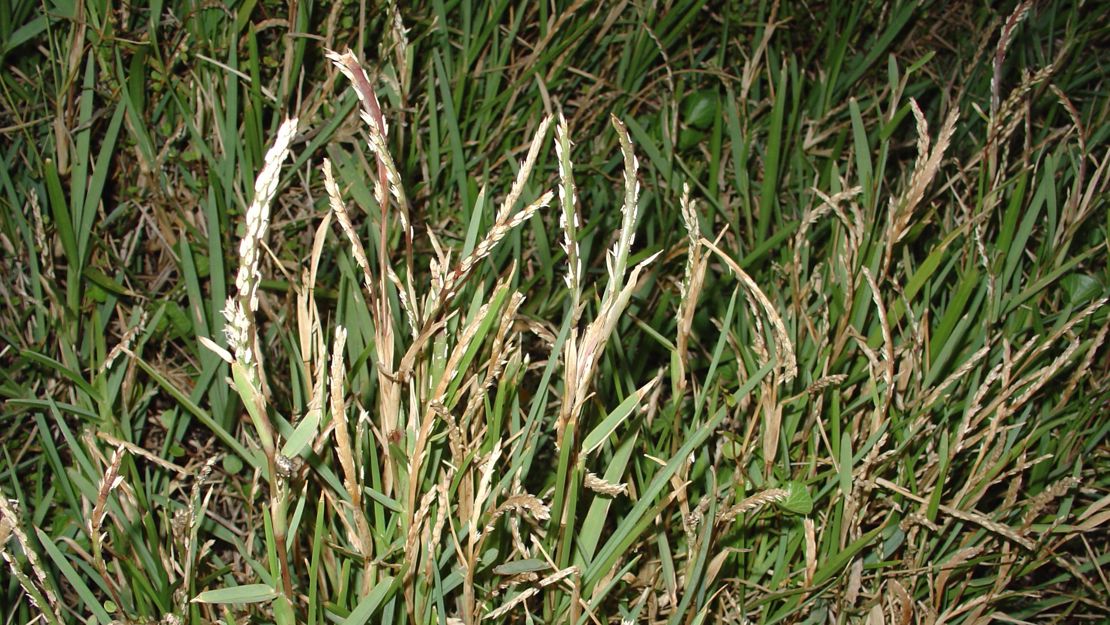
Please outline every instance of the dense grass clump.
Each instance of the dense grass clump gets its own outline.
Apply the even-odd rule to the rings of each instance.
[[[257,1],[221,3],[0,2],[0,242],[2,253],[0,468],[0,616],[4,623],[716,623],[875,623],[1098,622],[1110,618],[1107,306],[1110,97],[1107,17],[1084,2],[942,3],[473,2],[436,0],[422,5]]]

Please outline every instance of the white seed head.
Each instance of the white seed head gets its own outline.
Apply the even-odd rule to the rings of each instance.
[[[297,118],[289,118],[280,126],[275,143],[265,155],[263,166],[255,182],[254,197],[245,215],[245,231],[239,246],[240,263],[236,279],[236,286],[240,299],[246,302],[251,313],[256,311],[258,306],[257,291],[261,278],[259,263],[270,220],[270,208],[280,177],[280,169],[289,152],[289,145],[296,131]]]

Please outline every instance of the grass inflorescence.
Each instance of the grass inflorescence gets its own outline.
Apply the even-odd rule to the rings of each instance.
[[[1096,622],[1108,618],[1108,284],[1106,23],[1083,2],[1011,3],[999,8],[947,3],[734,3],[432,2],[422,6],[249,2],[218,8],[173,1],[155,9],[90,0],[51,5],[15,0],[0,8],[0,170],[1,314],[0,614],[6,623],[203,623],[873,623]]]

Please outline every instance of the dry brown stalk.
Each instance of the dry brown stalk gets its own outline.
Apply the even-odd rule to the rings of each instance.
[[[376,294],[375,283],[365,251],[351,220],[337,183],[334,178],[331,161],[325,158],[323,164],[324,182],[332,214],[334,214],[351,246],[352,254],[356,263],[363,273],[364,284],[373,305]]]
[[[959,116],[959,109],[954,106],[945,119],[933,150],[929,150],[930,143],[927,122],[916,102],[911,97],[910,102],[917,124],[918,136],[918,156],[905,193],[900,197],[891,197],[888,213],[889,226],[885,234],[886,246],[882,268],[880,275],[885,276],[888,272],[893,259],[894,246],[898,243],[909,233],[915,212],[924,197],[926,190],[938,173],[945,152],[950,144]]]
[[[772,334],[775,341],[775,357],[778,361],[781,382],[788,383],[796,377],[798,369],[793,347],[784,322],[772,303],[749,275],[727,254],[718,248],[714,243],[703,237],[701,243],[719,256],[725,263],[745,288],[749,301],[759,305],[770,322],[773,330]]]
[[[624,176],[625,194],[622,209],[622,223],[615,243],[606,256],[608,280],[596,317],[583,331],[573,331],[564,344],[564,371],[565,381],[561,407],[556,426],[556,445],[560,448],[565,444],[564,435],[568,427],[575,425],[589,395],[596,366],[602,355],[606,344],[629,301],[642,271],[663,252],[658,252],[640,263],[626,275],[628,255],[635,238],[635,230],[638,214],[639,182],[637,178],[638,163],[627,130],[615,115],[611,121],[616,130],[624,160]],[[578,315],[572,310],[572,320]]]
[[[481,620],[494,620],[504,615],[540,591],[535,587],[531,587],[526,589],[501,606],[483,616]]]
[[[894,384],[895,369],[894,344],[890,325],[882,297],[875,279],[867,267],[861,267],[866,282],[870,288],[880,324],[883,341],[883,376],[885,385],[883,405],[880,411],[876,411],[872,422],[870,435],[874,435],[878,431],[886,417],[896,391]]]
[[[789,495],[788,490],[772,488],[748,497],[742,501],[718,513],[715,523],[719,525],[727,525],[740,515],[745,513],[757,511],[770,504],[784,501]]]
[[[688,185],[684,184],[680,205],[688,240],[687,259],[684,276],[681,286],[679,306],[677,313],[676,345],[678,370],[678,387],[676,395],[679,399],[684,395],[688,382],[686,372],[688,356],[688,346],[697,304],[704,281],[708,262],[707,256],[703,253],[700,242],[700,227],[696,207],[690,198]]]
[[[344,352],[347,335],[346,329],[341,326],[336,326],[331,362],[331,404],[337,455],[344,475],[344,484],[350,498],[357,531],[352,541],[357,549],[366,561],[372,560],[372,541],[369,527],[362,504],[362,488],[347,419],[344,387],[346,371],[344,361]]]
[[[948,515],[960,520],[975,524],[1019,545],[1028,550],[1032,550],[1035,546],[1033,542],[1013,531],[1009,526],[995,521],[976,511],[970,512],[954,508],[944,504],[939,504],[938,509]],[[878,477],[873,480],[877,485],[922,504],[929,504],[927,499],[916,495],[882,477]]]

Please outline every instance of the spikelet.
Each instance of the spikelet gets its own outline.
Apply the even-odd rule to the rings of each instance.
[[[894,382],[894,366],[895,368],[893,338],[885,306],[876,281],[867,267],[862,267],[862,272],[872,294],[872,298],[876,308],[883,340],[883,372],[886,385],[885,399],[885,405],[888,406],[895,393]]]
[[[261,278],[258,266],[269,225],[270,215],[270,206],[280,178],[280,168],[289,153],[289,146],[297,128],[297,118],[289,118],[279,128],[274,144],[264,157],[264,164],[255,182],[254,197],[245,215],[245,232],[239,246],[240,264],[236,278],[236,286],[239,298],[248,308],[251,313],[257,311],[258,306],[257,291]]]
[[[584,481],[584,486],[591,491],[604,495],[612,497],[626,494],[627,490],[627,485],[623,483],[611,483],[591,472],[587,472]]]
[[[679,395],[683,394],[687,385],[686,372],[687,351],[694,318],[694,313],[703,284],[707,266],[707,260],[700,245],[700,227],[696,208],[690,198],[689,186],[684,183],[680,206],[688,240],[687,258],[683,280],[680,284],[680,298],[677,314],[676,351],[677,355]]]
[[[111,368],[117,358],[121,355],[129,352],[133,341],[140,331],[144,329],[148,318],[147,311],[141,310],[138,323],[134,326],[125,331],[119,342],[109,353],[100,367],[98,371],[103,372]]]
[[[47,243],[44,224],[37,192],[34,188],[31,188],[28,195],[33,220],[35,245],[37,249],[45,252],[50,249]],[[54,267],[53,254],[43,252],[42,257],[44,275],[52,281],[55,279],[55,272]]]
[[[638,163],[628,132],[620,120],[613,116],[612,123],[616,130],[624,161],[624,202],[622,206],[622,224],[613,247],[605,256],[609,279],[595,319],[580,333],[571,333],[564,345],[564,361],[565,383],[560,411],[556,424],[556,446],[561,447],[567,426],[576,421],[589,394],[594,372],[610,336],[628,304],[642,271],[658,257],[662,250],[644,260],[626,275],[627,259],[635,238],[635,229],[638,213],[639,183],[637,177]],[[572,321],[577,321],[577,311],[572,311]]]
[[[0,494],[0,539],[0,554],[7,563],[14,576],[36,604],[39,609],[53,617],[53,623],[61,622],[58,616],[58,600],[37,554],[20,525],[20,519],[14,508],[7,498]],[[14,537],[32,570],[41,588],[41,595],[33,581],[21,571],[13,554],[7,549],[6,544],[10,537]],[[36,595],[45,599],[45,603],[33,600]]]
[[[410,70],[409,49],[410,43],[408,37],[409,29],[405,28],[396,0],[390,0],[388,4],[392,19],[391,33],[393,41],[392,49],[396,58],[397,84],[398,92],[407,93],[409,86]]]
[[[481,620],[494,620],[504,615],[540,591],[535,587],[529,587],[498,608],[485,615]]]
[[[614,114],[610,119],[616,131],[624,161],[624,184],[625,192],[622,208],[622,221],[617,240],[606,259],[610,280],[606,293],[619,290],[623,284],[623,278],[629,252],[635,240],[635,228],[638,217],[638,200],[640,192],[640,184],[638,178],[639,161],[634,151],[630,137],[625,126]]]
[[[413,232],[409,218],[409,203],[397,167],[387,146],[387,140],[389,132],[388,124],[381,112],[381,108],[374,90],[360,63],[351,51],[340,53],[329,50],[324,54],[353,85],[357,96],[363,106],[360,115],[369,130],[369,146],[379,164],[379,177],[373,180],[375,199],[382,208],[387,203],[386,190],[382,185],[384,181],[388,186],[388,193],[395,198],[399,209],[398,216],[407,239],[411,242]]]
[[[498,519],[508,513],[513,512],[526,512],[534,519],[538,521],[548,520],[550,516],[550,508],[537,497],[526,493],[511,496],[498,506],[491,515],[481,533],[483,537],[493,530]]]
[[[472,252],[459,263],[457,267],[448,274],[441,288],[442,292],[436,300],[441,304],[451,301],[458,293],[458,289],[470,274],[474,266],[490,254],[497,244],[501,240],[510,232],[532,217],[539,210],[548,206],[553,196],[551,192],[547,191],[521,211],[515,214],[509,215],[502,221],[495,223],[487,235],[476,246]]]
[[[713,243],[703,237],[702,244],[711,250],[721,258],[745,288],[749,301],[754,313],[757,304],[761,308],[771,324],[775,347],[783,381],[788,383],[796,377],[798,371],[793,346],[784,322],[772,303],[751,277],[741,268],[739,264],[721,250]],[[752,336],[759,337],[762,332],[755,332]],[[753,317],[758,320],[758,315]]]
[[[324,178],[325,188],[328,195],[330,207],[351,245],[353,257],[356,263],[362,271],[364,283],[372,298],[374,294],[374,283],[367,256],[351,220],[337,183],[334,178],[332,165],[329,159],[325,158],[322,167]]]
[[[553,119],[549,116],[543,119],[532,138],[525,160],[521,162],[512,186],[509,193],[503,202],[497,214],[495,221],[500,222],[506,220],[523,193],[526,182],[533,170],[544,141]]]
[[[233,359],[247,366],[253,362],[252,334],[251,333],[252,325],[243,306],[233,297],[229,297],[222,312],[225,318],[224,334]]]
[[[963,379],[990,351],[992,346],[988,343],[971,355],[967,360],[942,382],[936,385],[926,398],[922,401],[922,405],[926,407],[932,406],[950,386]]]
[[[107,512],[107,503],[108,497],[123,481],[123,477],[119,473],[121,463],[125,451],[124,447],[118,447],[114,453],[102,478],[99,485],[97,500],[92,513],[89,518],[88,523],[89,536],[95,541],[99,541],[100,530]]]
[[[493,473],[496,468],[502,452],[502,442],[499,438],[495,444],[494,448],[487,456],[480,468],[479,486],[474,497],[473,512],[469,521],[470,531],[473,538],[477,538],[479,510],[481,510],[490,494]]]
[[[258,290],[261,280],[259,264],[269,225],[270,208],[280,177],[280,168],[289,153],[289,146],[297,128],[297,118],[288,118],[280,127],[274,144],[266,153],[263,166],[255,182],[254,196],[245,216],[245,231],[239,246],[240,262],[235,281],[238,296],[229,298],[223,312],[226,320],[225,333],[233,357],[251,371],[257,359],[253,353],[255,329],[253,323],[253,314],[258,308]]]
[[[1062,496],[1077,486],[1080,482],[1079,477],[1069,476],[1057,481],[1037,495],[1029,499],[1027,507],[1022,519],[1021,532],[1027,532],[1043,509],[1054,500]]]
[[[552,585],[570,576],[579,574],[579,570],[577,566],[571,566],[564,569],[557,571],[546,577],[539,582],[539,586],[542,588]]]
[[[945,119],[937,139],[936,145],[930,150],[930,144],[928,124],[916,101],[911,98],[910,102],[917,126],[918,137],[917,146],[917,158],[905,193],[900,196],[892,196],[888,206],[888,226],[885,234],[886,244],[880,276],[886,274],[893,260],[895,244],[901,241],[912,230],[914,213],[924,197],[926,190],[936,176],[945,153],[951,141],[959,115],[958,107],[953,107]]]
[[[995,52],[993,63],[993,71],[990,85],[991,93],[991,110],[992,118],[998,112],[999,104],[1000,81],[1006,53],[1014,38],[1018,26],[1025,18],[1032,7],[1032,0],[1024,0],[1015,7],[1007,18],[1000,33],[999,40]]]
[[[333,429],[336,440],[336,446],[340,463],[345,479],[345,484],[354,501],[358,501],[357,476],[353,456],[346,411],[344,392],[345,375],[344,354],[347,332],[343,326],[336,326],[331,358],[331,372],[330,376],[331,390],[330,396],[333,421],[335,425]]]
[[[804,580],[807,587],[812,585],[817,569],[817,549],[815,531],[815,524],[813,520],[807,517],[803,521],[803,526],[805,542],[804,554],[806,563]]]
[[[784,489],[769,489],[748,497],[739,503],[719,512],[716,520],[717,524],[726,524],[730,522],[740,515],[749,512],[757,511],[770,504],[785,501],[790,494]]]
[[[569,138],[569,131],[565,117],[560,114],[560,121],[556,131],[555,146],[560,178],[559,195],[561,209],[560,216],[560,225],[564,235],[562,245],[567,261],[567,273],[564,279],[572,298],[572,310],[577,316],[581,294],[582,266],[577,239],[577,230],[581,227],[577,204],[577,197],[573,174],[573,166],[570,156],[571,142]]]

